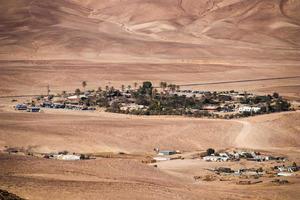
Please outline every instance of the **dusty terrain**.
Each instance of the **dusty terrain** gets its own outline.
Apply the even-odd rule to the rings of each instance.
[[[278,77],[299,76],[300,49],[300,16],[298,11],[300,6],[299,1],[287,0],[179,0],[154,1],[136,0],[116,1],[112,0],[98,1],[94,0],[86,1],[73,0],[44,2],[33,0],[6,1],[2,0],[0,10],[1,31],[0,44],[0,84],[4,87],[0,88],[0,95],[33,94],[45,93],[45,86],[49,84],[53,92],[60,92],[64,90],[73,90],[78,87],[83,80],[88,81],[88,88],[95,88],[99,86],[112,85],[119,87],[124,84],[140,83],[144,80],[151,80],[157,84],[162,80],[179,84],[240,80]],[[253,82],[253,84],[227,84],[221,89],[229,89],[274,91],[277,87],[287,87],[293,89],[287,95],[295,97],[300,79],[298,78],[275,81]],[[205,89],[220,89],[220,86],[199,87]]]
[[[52,152],[65,150],[84,153],[115,152],[121,151],[126,153],[143,155],[152,154],[154,147],[177,149],[188,152],[202,151],[209,147],[213,147],[218,149],[234,147],[250,148],[269,151],[278,155],[288,156],[290,162],[299,162],[299,125],[300,117],[299,112],[281,113],[255,117],[241,120],[211,120],[176,117],[143,117],[93,112],[82,113],[82,111],[56,111],[46,110],[37,114],[15,112],[2,100],[4,104],[1,109],[0,135],[1,147],[23,147],[35,152]],[[28,156],[1,154],[0,172],[0,182],[3,188],[28,199],[44,199],[45,194],[52,199],[167,199],[197,199],[201,198],[210,199],[247,199],[251,198],[266,199],[295,199],[299,194],[299,176],[287,178],[291,184],[280,186],[271,183],[272,178],[263,178],[263,183],[251,186],[238,186],[232,182],[228,183],[220,181],[208,182],[194,182],[193,177],[198,175],[205,174],[207,169],[219,166],[236,167],[251,167],[254,163],[209,163],[199,160],[177,160],[158,163],[158,169],[150,165],[142,164],[140,159],[105,158],[85,161],[64,161],[50,160]],[[254,165],[257,166],[264,166],[270,163]]]
[[[123,152],[135,154],[151,154],[154,147],[177,149],[190,152],[204,150],[209,147],[220,149],[237,147],[258,149],[288,156],[290,160],[300,163],[300,112],[291,112],[267,115],[239,120],[214,120],[177,117],[139,117],[98,112],[56,111],[46,110],[36,114],[13,111],[11,99],[16,99],[21,102],[28,98],[6,97],[8,96],[37,95],[46,93],[46,85],[50,85],[51,92],[72,91],[81,87],[81,81],[88,81],[87,89],[103,88],[107,85],[118,87],[122,85],[149,80],[157,85],[161,80],[183,85],[197,83],[201,85],[181,86],[187,88],[209,90],[246,90],[259,93],[271,93],[275,91],[292,100],[300,101],[300,2],[293,0],[125,0],[84,1],[76,0],[29,1],[25,0],[0,0],[0,150],[8,147],[24,147],[36,152],[46,152],[67,150],[73,152],[91,153],[104,152]],[[33,157],[0,153],[0,188],[28,199],[281,199],[298,199],[300,185],[299,176],[288,178],[291,184],[279,186],[272,185],[268,179],[261,184],[245,186],[220,181],[208,182],[195,182],[192,177],[201,174],[206,169],[220,164],[206,163],[200,160],[179,160],[159,163],[157,168],[142,163],[137,159],[103,159],[67,162]],[[262,79],[266,80],[205,85],[205,83]],[[229,166],[238,167],[233,162]],[[242,163],[245,167],[249,163]]]

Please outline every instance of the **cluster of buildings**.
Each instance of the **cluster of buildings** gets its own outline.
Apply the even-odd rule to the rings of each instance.
[[[263,176],[267,174],[274,174],[278,176],[294,176],[296,172],[300,170],[300,166],[299,168],[295,163],[293,165],[289,166],[276,166],[271,168],[271,171],[267,171],[264,169],[260,167],[261,168],[243,168],[236,170],[234,170],[228,167],[221,167],[211,170],[212,171],[218,175],[224,175],[243,176],[252,176],[259,177]]]
[[[75,104],[67,103],[68,104],[64,103],[54,103],[50,101],[46,101],[48,102],[44,102],[40,104],[40,107],[47,108],[57,109],[61,109],[78,110],[96,110],[96,108],[92,107],[87,107],[89,106]]]
[[[37,98],[35,100],[39,106],[32,106],[27,110],[30,112],[37,112],[40,107],[56,109],[83,110],[95,110],[97,106],[103,108],[108,112],[143,115],[181,115],[199,117],[208,117],[230,119],[251,116],[251,115],[284,111],[288,110],[290,106],[287,101],[282,100],[283,104],[278,103],[279,95],[268,95],[258,96],[247,92],[225,91],[218,92],[191,90],[165,90],[159,91],[151,86],[149,86],[144,85],[138,89],[119,90],[112,87],[105,90],[98,89],[97,91],[93,90],[84,92],[66,93],[60,95]],[[24,108],[18,105],[17,111]]]
[[[41,108],[58,109],[79,110],[96,110],[96,108],[91,106],[87,106],[84,104],[79,103],[89,98],[88,96],[84,95],[71,95],[73,96],[63,97],[52,97],[54,98],[45,97],[40,99],[36,99],[36,101],[33,107],[33,103],[26,103],[18,104],[14,106],[15,110],[31,112],[40,112]]]
[[[299,168],[296,163],[293,163],[293,165],[287,166],[283,165],[279,166],[275,166],[273,169],[278,171],[278,174],[276,175],[281,176],[293,176],[295,172],[299,171],[300,170],[300,166]]]
[[[11,147],[5,146],[5,148],[4,152],[6,152],[10,154],[14,154],[25,155],[43,158],[50,159],[62,160],[69,161],[84,160],[91,159],[93,158],[89,155],[84,154],[70,153],[67,151],[60,152],[56,153],[40,153],[32,152],[28,149],[21,147],[23,148],[15,147]]]
[[[245,98],[245,97],[250,98],[254,97],[254,95],[249,93],[240,93],[235,91],[225,92],[215,92],[213,93],[209,91],[186,90],[179,90],[174,92],[174,94],[176,94],[180,96],[183,95],[190,97],[202,98],[206,96],[211,96],[211,95],[215,96],[215,104],[207,104],[203,106],[202,110],[206,111],[217,112],[221,112],[225,113],[230,112],[243,114],[241,113],[251,113],[255,114],[259,113],[262,109],[260,108],[265,105],[251,105],[241,104],[240,101]]]
[[[243,168],[236,170],[230,169],[232,168],[224,167],[220,167],[213,170],[212,171],[219,175],[227,174],[231,174],[237,176],[243,176],[241,175],[248,176],[262,176],[266,173],[265,172],[262,168]]]
[[[233,152],[229,152],[217,153],[202,157],[204,158],[202,159],[206,161],[217,162],[235,161],[239,161],[241,159],[245,159],[251,161],[264,162],[262,161],[277,160],[284,161],[287,159],[283,157],[276,157],[268,155],[261,155],[261,153],[250,151],[235,151]]]
[[[147,108],[147,107],[143,105],[139,105],[135,103],[130,103],[128,104],[122,103],[120,107],[121,110],[124,111],[128,111],[139,110]]]

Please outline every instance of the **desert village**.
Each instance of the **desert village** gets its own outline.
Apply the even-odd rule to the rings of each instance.
[[[99,110],[103,110],[107,112],[111,112],[124,114],[145,115],[177,115],[197,117],[219,118],[226,119],[240,118],[257,115],[277,112],[290,111],[295,109],[291,104],[277,93],[262,95],[257,95],[246,92],[230,91],[210,91],[180,90],[180,85],[170,84],[165,82],[161,82],[159,87],[154,87],[150,81],[144,81],[140,87],[136,82],[133,89],[129,84],[126,88],[123,84],[120,89],[106,86],[104,90],[100,87],[96,90],[91,90],[85,91],[87,81],[82,82],[83,91],[76,89],[74,93],[68,93],[64,91],[60,94],[49,94],[49,88],[47,87],[48,94],[35,97],[23,103],[17,103],[14,107],[17,111],[25,110],[29,112],[39,112],[41,108],[46,109],[88,110],[92,111]]]
[[[181,115],[193,117],[197,117],[231,119],[248,117],[276,112],[291,111],[295,109],[290,102],[281,97],[277,92],[271,95],[257,95],[245,92],[230,91],[218,92],[187,90],[180,90],[179,86],[162,82],[159,87],[153,87],[151,82],[144,82],[140,87],[136,82],[134,88],[122,86],[120,90],[112,87],[110,88],[84,91],[87,84],[84,80],[82,84],[84,90],[76,89],[74,93],[68,93],[64,91],[60,94],[51,94],[48,86],[47,89],[48,94],[34,97],[30,101],[26,100],[20,103],[13,99],[11,102],[16,104],[12,107],[19,112],[41,112],[49,110],[70,110],[86,112],[112,112],[121,114],[142,115]],[[171,166],[173,162],[190,163],[188,162],[211,163],[217,163],[209,167],[202,170],[200,174],[192,176],[195,183],[202,182],[210,182],[221,181],[225,184],[229,183],[241,185],[248,185],[264,183],[270,183],[276,185],[290,184],[299,174],[300,167],[294,161],[283,155],[277,155],[271,152],[260,151],[249,149],[236,148],[217,150],[210,148],[205,151],[193,151],[160,149],[159,147],[153,147],[153,152],[147,152],[135,154],[120,152],[82,153],[70,152],[67,150],[61,152],[43,153],[32,152],[30,149],[6,146],[4,152],[12,154],[31,156],[46,159],[50,159],[66,161],[93,160],[106,158],[119,159],[132,159],[154,167],[159,168],[167,163]]]
[[[300,193],[300,0],[1,0],[0,8],[0,200],[189,200],[299,200]]]
[[[12,154],[24,156],[33,156],[39,158],[61,160],[66,162],[83,160],[112,159],[132,159],[153,167],[158,168],[166,164],[171,165],[176,164],[176,162],[185,163],[194,162],[203,163],[207,162],[212,164],[212,166],[208,168],[202,169],[200,175],[195,175],[192,177],[196,183],[199,182],[210,182],[221,181],[221,182],[240,185],[248,185],[264,183],[269,183],[277,185],[289,184],[299,177],[299,173],[300,167],[294,162],[287,157],[281,155],[279,156],[269,152],[260,152],[249,149],[230,149],[217,151],[211,148],[207,149],[206,151],[188,152],[177,150],[161,150],[155,147],[152,153],[136,154],[129,154],[122,152],[113,152],[91,153],[86,154],[72,153],[67,151],[48,153],[40,153],[32,152],[28,149],[12,147],[5,147],[7,148],[3,151],[8,154]]]

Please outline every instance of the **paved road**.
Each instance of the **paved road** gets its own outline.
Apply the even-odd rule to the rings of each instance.
[[[210,85],[227,84],[233,83],[237,83],[252,82],[263,81],[276,80],[291,79],[295,79],[299,78],[300,80],[300,76],[292,76],[288,77],[279,77],[269,78],[253,79],[240,80],[228,81],[213,82],[199,83],[184,84],[178,85],[181,86],[195,86]]]

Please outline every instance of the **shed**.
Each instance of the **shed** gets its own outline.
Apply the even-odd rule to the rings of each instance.
[[[172,155],[176,154],[176,151],[172,150],[162,150],[160,151],[159,151],[158,155]]]
[[[27,112],[40,112],[40,108],[38,107],[29,107],[28,109],[27,107]]]

